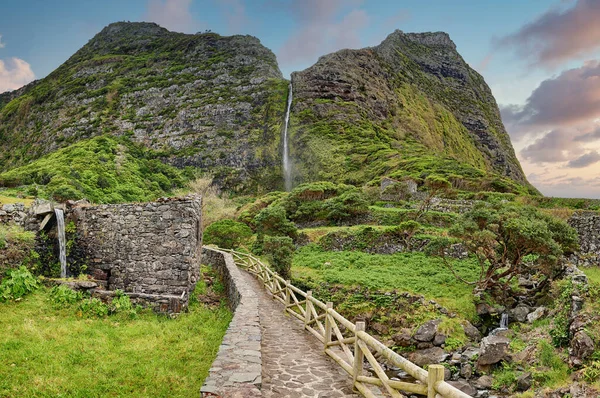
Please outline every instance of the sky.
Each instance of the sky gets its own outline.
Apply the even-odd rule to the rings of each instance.
[[[358,48],[377,45],[396,28],[406,32],[445,31],[450,34],[463,58],[484,77],[494,94],[517,155],[529,180],[543,193],[551,196],[600,198],[600,0],[427,0],[102,0],[21,0],[0,2],[0,92],[13,90],[35,79],[43,78],[65,61],[105,26],[116,21],[152,21],[173,31],[193,33],[209,30],[223,35],[248,34],[255,36],[276,54],[282,71],[287,78],[292,71],[306,69],[322,55],[344,48]]]

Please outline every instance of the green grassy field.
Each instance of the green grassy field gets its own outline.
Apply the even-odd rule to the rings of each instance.
[[[310,245],[297,251],[294,256],[292,271],[294,279],[309,285],[315,285],[323,282],[332,285],[340,285],[346,287],[363,287],[372,290],[388,291],[392,290],[403,291],[415,294],[421,294],[428,299],[434,299],[449,309],[457,312],[465,318],[472,318],[476,314],[472,298],[472,287],[456,279],[439,258],[429,257],[422,253],[409,252],[390,255],[376,255],[353,251],[327,252]],[[479,267],[473,259],[453,260],[454,266],[458,274],[467,279],[475,280]]]
[[[211,310],[197,304],[191,305],[190,312],[173,319],[143,311],[134,320],[118,314],[103,318],[82,318],[72,306],[58,308],[51,303],[48,291],[43,289],[17,302],[0,303],[0,397],[197,397],[231,318],[230,312],[224,307]]]

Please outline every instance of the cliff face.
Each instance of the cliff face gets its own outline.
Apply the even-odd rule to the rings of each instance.
[[[152,150],[152,155],[180,168],[188,166],[211,172],[224,187],[238,191],[257,192],[282,188],[281,139],[289,83],[282,76],[273,53],[252,36],[223,37],[213,33],[189,35],[171,32],[152,23],[115,23],[107,26],[52,74],[21,89],[0,96],[0,174],[82,140],[103,134],[124,136]],[[516,158],[493,96],[481,76],[467,65],[446,33],[405,34],[397,30],[378,46],[359,50],[344,50],[321,57],[314,66],[292,75],[294,99],[290,127],[290,146],[295,182],[326,180],[358,184],[377,182],[381,176],[423,178],[431,173],[447,176],[458,189],[520,191],[531,190]]]
[[[458,184],[473,185],[484,180],[483,189],[512,190],[517,185],[529,186],[501,121],[498,108],[489,88],[479,74],[468,66],[456,50],[455,46],[446,33],[406,34],[396,30],[377,47],[358,50],[343,50],[320,58],[315,65],[292,76],[294,92],[292,135],[297,180],[328,179],[338,175],[346,182],[361,183],[384,174],[419,177],[431,171],[451,177]]]
[[[274,54],[252,36],[222,37],[213,33],[188,35],[170,32],[153,23],[114,23],[105,28],[51,75],[16,92],[3,94],[0,99],[0,170],[5,171],[80,140],[102,134],[126,135],[158,152],[164,160],[179,167],[192,166],[210,170],[232,188],[243,190],[262,186],[275,187],[281,178],[278,151],[288,83],[282,78]]]

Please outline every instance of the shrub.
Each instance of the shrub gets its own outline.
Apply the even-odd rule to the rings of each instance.
[[[253,234],[252,231],[246,224],[227,219],[218,221],[208,226],[204,232],[204,242],[207,244],[213,244],[226,249],[233,249],[247,243]]]
[[[53,303],[59,305],[69,304],[73,304],[83,299],[82,293],[73,290],[67,286],[63,285],[59,285],[52,288],[50,292],[50,297]]]
[[[125,312],[129,312],[134,311],[132,304],[129,297],[121,290],[118,289],[114,291],[115,296],[111,302],[109,307],[109,311],[112,315],[114,313]]]
[[[25,266],[20,266],[18,269],[8,270],[5,277],[0,285],[0,301],[13,300],[18,299],[36,290],[39,286],[38,280],[29,271]]]
[[[254,219],[256,230],[259,235],[282,236],[287,236],[293,238],[297,237],[297,228],[294,223],[288,220],[284,208],[278,205],[272,205],[260,211]]]
[[[283,278],[287,280],[291,278],[291,271],[292,259],[294,251],[294,247],[292,239],[288,237],[277,237],[265,236],[263,247],[269,261],[274,270]]]
[[[103,317],[109,314],[109,307],[100,300],[96,298],[89,298],[91,299],[86,299],[80,302],[79,309],[84,316],[93,317]]]

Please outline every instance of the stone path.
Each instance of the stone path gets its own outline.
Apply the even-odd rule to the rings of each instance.
[[[281,397],[292,398],[309,397],[313,398],[360,397],[352,391],[352,382],[349,376],[332,360],[323,351],[322,344],[305,330],[301,322],[285,313],[281,304],[271,298],[263,286],[252,276],[246,272],[242,272],[247,282],[258,295],[260,325],[262,333],[262,394],[264,398]]]

